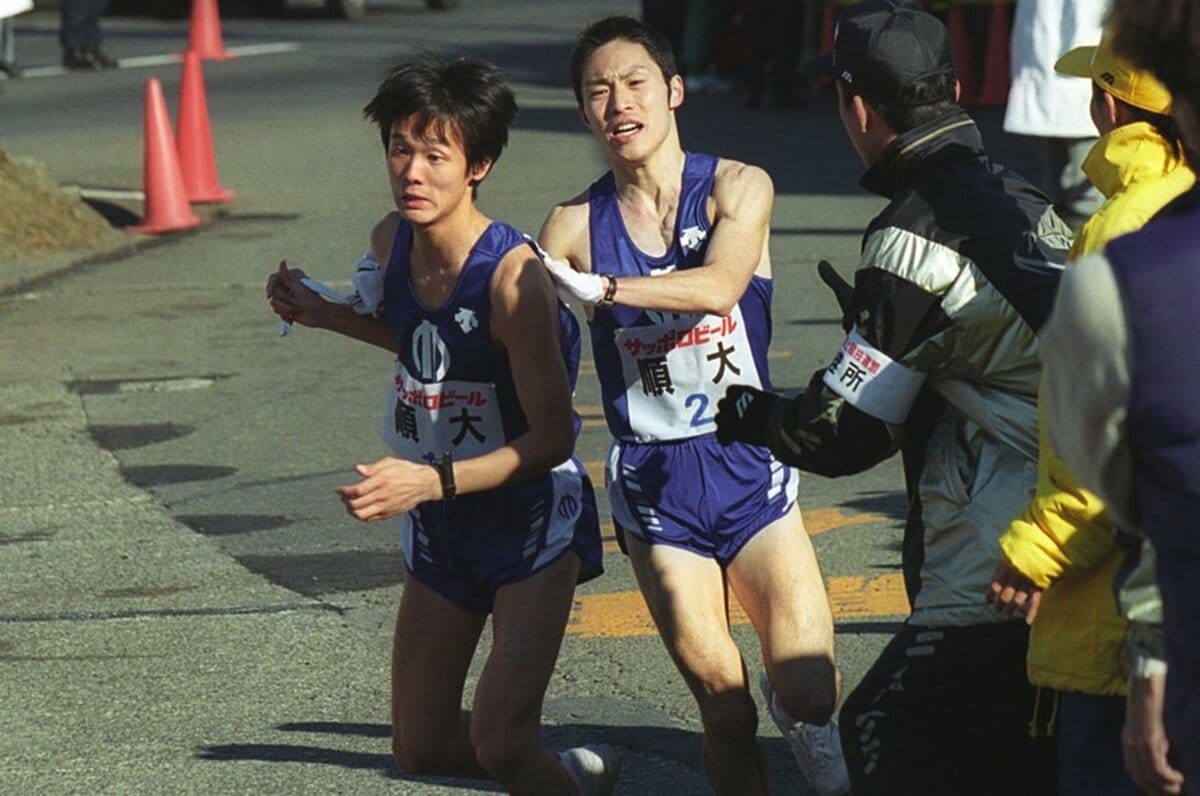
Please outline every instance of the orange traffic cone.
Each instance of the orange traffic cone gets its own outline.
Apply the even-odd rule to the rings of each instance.
[[[966,106],[974,102],[978,88],[969,30],[963,6],[959,3],[951,3],[947,9],[946,23],[950,39],[951,53],[955,66],[956,76],[960,85],[960,103]]]
[[[192,227],[200,224],[201,220],[191,209],[187,200],[161,83],[154,77],[146,82],[145,90],[144,157],[144,187],[145,199],[143,224],[129,228],[133,233],[164,233]]]
[[[990,17],[987,48],[982,83],[975,99],[975,105],[987,107],[997,107],[1006,105],[1010,86],[1010,49],[1011,27],[1010,16],[1012,5],[1008,2],[993,2]]]
[[[234,199],[234,194],[219,184],[212,144],[211,130],[200,58],[196,53],[188,52],[184,56],[184,62],[177,130],[177,150],[186,194],[189,202],[208,203],[228,203]]]
[[[187,51],[196,53],[203,60],[226,60],[231,57],[224,49],[219,17],[217,0],[192,0]]]

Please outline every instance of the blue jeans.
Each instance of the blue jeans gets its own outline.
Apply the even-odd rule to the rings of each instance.
[[[1138,790],[1125,770],[1120,737],[1125,715],[1125,698],[1121,696],[1099,696],[1064,691],[1059,694],[1059,712],[1056,732],[1059,758],[1059,796],[1138,796]]]

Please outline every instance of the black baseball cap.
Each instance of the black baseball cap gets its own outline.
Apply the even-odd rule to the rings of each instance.
[[[895,104],[913,104],[912,84],[937,75],[955,75],[947,29],[940,20],[909,0],[868,0],[842,10],[838,18],[834,33],[834,49],[807,62],[810,71],[827,74],[844,81],[854,93],[877,102]],[[945,97],[924,97],[918,101],[923,104],[953,97],[953,88]]]

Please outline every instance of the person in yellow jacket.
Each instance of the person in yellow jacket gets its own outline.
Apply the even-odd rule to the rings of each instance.
[[[1030,732],[1055,732],[1057,723],[1061,794],[1096,796],[1139,792],[1122,765],[1122,736],[1128,673],[1123,663],[1127,623],[1118,612],[1112,584],[1126,555],[1098,497],[1079,486],[1049,443],[1044,417],[1040,416],[1038,482],[1035,498],[999,539],[1006,560],[996,571],[985,598],[1003,611],[1025,610],[1032,627],[1027,662],[1030,682],[1051,690],[1044,699],[1045,709],[1031,718]],[[1102,135],[1084,160],[1083,171],[1107,199],[1079,230],[1069,260],[1100,249],[1112,239],[1140,228],[1170,201],[1193,186],[1195,176],[1186,163],[1171,113],[1171,95],[1150,73],[1133,69],[1113,53],[1107,36],[1100,45],[1075,48],[1061,57],[1054,68],[1062,74],[1092,79],[1091,117]]]

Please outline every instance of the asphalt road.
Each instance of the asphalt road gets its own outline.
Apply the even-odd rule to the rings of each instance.
[[[0,388],[0,720],[0,789],[9,792],[452,792],[490,789],[487,784],[409,778],[393,770],[387,753],[387,656],[403,571],[392,524],[360,525],[344,515],[332,489],[349,480],[352,465],[385,454],[377,429],[389,364],[383,352],[301,328],[281,339],[261,293],[267,275],[281,257],[344,289],[372,224],[390,205],[377,134],[359,115],[387,67],[420,51],[483,56],[507,68],[522,107],[517,132],[480,194],[485,211],[534,232],[552,204],[580,190],[603,169],[576,114],[564,73],[573,36],[587,21],[609,12],[636,12],[634,3],[465,0],[456,12],[430,14],[417,2],[378,2],[362,24],[336,23],[302,11],[280,20],[235,13],[223,20],[226,47],[277,51],[204,65],[220,182],[238,194],[233,204],[202,210],[208,223],[189,233],[140,239],[100,256],[78,253],[0,267]],[[771,246],[776,275],[772,375],[779,388],[798,388],[829,359],[841,338],[835,303],[814,274],[818,258],[852,270],[862,227],[883,203],[855,185],[860,169],[827,96],[803,110],[746,110],[736,95],[689,97],[680,115],[685,147],[749,161],[767,168],[777,187]],[[545,708],[548,743],[560,746],[601,738],[630,750],[619,793],[705,793],[696,713],[647,616],[626,561],[610,542],[605,576],[582,587]],[[136,218],[142,170],[142,88],[147,77],[160,77],[173,110],[181,77],[177,63],[149,64],[184,47],[187,20],[105,18],[106,48],[130,67],[98,74],[55,74],[57,18],[42,9],[17,20],[18,54],[34,76],[5,84],[0,99],[0,148],[44,162],[55,180],[87,190],[114,220]],[[906,612],[898,570],[903,495],[899,463],[890,461],[861,476],[835,481],[804,475],[800,498],[836,611],[838,664],[851,688]],[[593,371],[586,364],[576,399],[585,424],[577,449],[598,482],[607,442]],[[765,717],[759,730],[776,790],[806,793],[785,745]],[[980,115],[987,139],[1011,161],[1027,151],[998,132],[998,116]],[[753,673],[760,665],[754,635],[735,606],[733,628]]]

